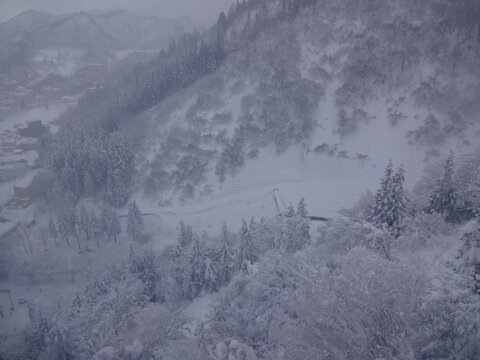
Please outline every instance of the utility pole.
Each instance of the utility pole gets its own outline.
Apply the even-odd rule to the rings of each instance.
[[[278,188],[274,188],[276,189],[273,189],[273,195],[276,207],[277,215],[278,217],[278,215],[282,215],[280,210],[276,195],[276,191],[280,190]]]

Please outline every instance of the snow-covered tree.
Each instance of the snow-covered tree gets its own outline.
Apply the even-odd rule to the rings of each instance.
[[[216,291],[218,288],[220,279],[218,270],[217,265],[210,257],[206,256],[205,259],[205,265],[204,282],[204,286],[207,291]]]
[[[109,207],[106,207],[102,212],[102,230],[106,233],[109,240],[113,237],[115,244],[117,240],[117,236],[121,233],[121,227],[120,222],[117,215],[115,211]]]
[[[464,220],[468,220],[475,217],[480,217],[480,148],[477,152],[469,156],[465,156],[462,162],[460,160],[458,166],[456,166],[455,177],[455,182],[458,187],[457,205],[459,213],[459,217]]]
[[[245,219],[242,219],[242,226],[240,232],[240,243],[236,255],[236,263],[239,270],[245,273],[247,272],[250,265],[256,261],[257,257],[253,244],[252,236]]]
[[[400,234],[402,220],[406,217],[408,209],[407,204],[407,200],[404,188],[404,177],[405,171],[403,167],[398,168],[393,177],[392,192],[392,206],[391,210],[393,219],[392,234],[394,237],[398,237]]]
[[[145,294],[149,300],[153,302],[157,301],[157,288],[156,284],[160,277],[159,270],[152,252],[150,251],[144,251],[140,254],[136,255],[131,247],[129,257],[129,263],[130,271],[138,277],[142,282],[144,286],[145,290]]]
[[[206,287],[205,281],[206,269],[206,263],[205,250],[202,243],[200,241],[197,236],[195,236],[190,251],[188,258],[188,267],[187,276],[186,280],[185,287],[186,292],[191,299],[199,295],[202,290]]]
[[[306,245],[310,243],[310,220],[308,214],[306,203],[303,197],[298,204],[297,213],[298,220],[299,224],[298,229],[298,241],[297,239],[298,248],[302,248]]]
[[[81,205],[81,206],[77,213],[77,224],[80,230],[80,231],[84,232],[87,240],[91,240],[91,236],[92,224],[94,215],[93,213],[88,211],[84,205]]]
[[[179,232],[177,237],[177,241],[180,246],[182,247],[186,247],[190,245],[193,241],[193,232],[191,227],[186,225],[183,221],[182,219],[179,223]]]
[[[387,222],[387,202],[389,198],[391,191],[392,182],[393,174],[393,164],[391,160],[385,170],[384,176],[381,181],[381,185],[375,196],[375,203],[370,217],[370,221],[375,224],[381,225]]]
[[[294,216],[295,216],[295,210],[293,206],[293,205],[290,204],[287,208],[286,213],[285,211],[285,216],[288,218],[290,218]]]
[[[133,241],[140,241],[142,237],[144,230],[144,225],[142,217],[139,209],[135,201],[130,204],[128,214],[126,231]]]
[[[299,202],[297,208],[296,215],[306,219],[308,218],[308,214],[306,202],[305,198],[302,197]]]
[[[107,153],[108,159],[107,163],[106,194],[107,201],[114,206],[123,206],[129,197],[132,167],[131,163],[133,158],[132,151],[125,135],[119,132],[116,132],[111,135],[110,140],[107,145]]]
[[[231,278],[233,269],[233,259],[230,248],[228,242],[228,238],[229,236],[227,226],[225,222],[223,222],[221,232],[221,243],[222,243],[218,257],[218,272],[219,282],[222,284],[229,282]]]
[[[480,227],[478,224],[475,230],[463,234],[461,239],[462,245],[458,253],[456,271],[465,275],[471,277],[470,286],[471,290],[477,295],[480,295]]]
[[[405,192],[403,187],[404,179],[404,170],[402,166],[394,172],[393,167],[393,163],[390,161],[386,168],[384,176],[381,181],[381,186],[375,197],[375,202],[369,218],[369,221],[379,228],[389,231],[393,236],[398,237],[400,232],[400,225],[407,212]]]
[[[430,203],[427,210],[430,212],[436,212],[443,215],[447,221],[454,222],[458,220],[457,207],[457,195],[458,189],[454,181],[454,155],[450,154],[445,164],[443,175],[431,193],[430,199]]]

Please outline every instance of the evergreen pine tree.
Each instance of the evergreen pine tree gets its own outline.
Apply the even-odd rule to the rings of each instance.
[[[130,205],[128,213],[127,226],[126,231],[128,235],[133,239],[131,240],[137,241],[141,240],[142,235],[144,230],[144,226],[140,211],[135,201],[133,201]]]
[[[224,284],[230,281],[232,274],[232,256],[229,248],[228,241],[228,232],[226,223],[224,222],[222,225],[221,236],[222,244],[218,258],[218,267],[219,283]]]
[[[387,202],[390,195],[391,190],[391,186],[393,175],[393,164],[391,160],[385,170],[385,174],[381,181],[381,185],[375,196],[375,202],[369,219],[375,226],[381,227],[387,223]]]
[[[306,206],[306,202],[303,197],[298,204],[297,210],[296,212],[291,204],[288,208],[283,226],[282,236],[280,242],[283,249],[288,252],[293,253],[301,249],[310,242],[310,221],[308,217],[308,212]]]
[[[291,218],[295,216],[295,210],[293,206],[293,205],[290,204],[287,208],[287,210],[285,214],[285,215],[287,218]]]
[[[160,276],[158,270],[153,253],[151,252],[145,251],[138,255],[135,254],[132,248],[130,248],[129,259],[129,265],[130,271],[138,277],[141,281],[143,285],[145,294],[151,302],[157,301],[157,293],[156,284]]]
[[[310,243],[310,220],[308,214],[306,202],[302,196],[298,205],[297,212],[297,217],[299,217],[298,222],[298,249],[302,248],[306,245]]]
[[[454,222],[458,220],[457,207],[457,188],[454,179],[454,157],[451,153],[445,164],[443,176],[438,182],[434,190],[432,191],[428,208],[428,212],[435,212],[443,215],[447,221]]]
[[[220,278],[219,276],[218,269],[215,262],[210,258],[208,256],[206,257],[205,258],[205,267],[204,280],[205,284],[204,285],[206,290],[211,291],[215,291],[217,290]]]
[[[407,213],[407,201],[404,188],[405,171],[402,165],[395,173],[393,179],[393,185],[392,189],[393,195],[393,207],[392,209],[394,222],[393,227],[395,230],[394,236],[398,238],[401,224]]]
[[[197,297],[205,286],[205,271],[206,267],[205,260],[205,256],[203,247],[200,241],[196,235],[193,240],[192,247],[190,253],[189,260],[190,272],[189,270],[188,293],[191,298]]]
[[[253,247],[253,243],[251,234],[248,228],[246,220],[242,218],[242,227],[240,233],[240,245],[237,254],[237,259],[238,269],[243,272],[247,272],[250,265],[256,260],[256,256]]]
[[[375,202],[369,220],[371,222],[378,228],[387,230],[393,237],[398,237],[400,233],[400,226],[403,219],[406,214],[407,209],[405,193],[403,185],[404,181],[404,170],[401,166],[395,173],[393,170],[393,163],[390,161],[386,168],[384,177],[381,182],[381,186],[375,197]]]
[[[308,219],[308,213],[305,198],[302,197],[298,203],[296,215],[306,219],[307,217]]]
[[[186,225],[185,224],[182,219],[179,224],[179,232],[177,238],[178,245],[182,248],[185,248],[190,245],[193,241],[193,232],[191,227]]]

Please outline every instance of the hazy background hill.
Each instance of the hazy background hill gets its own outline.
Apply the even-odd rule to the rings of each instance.
[[[423,168],[451,151],[459,154],[472,152],[478,145],[480,89],[476,80],[480,74],[478,26],[470,15],[442,2],[417,3],[404,0],[394,4],[371,1],[354,4],[348,1],[337,3],[313,2],[295,7],[299,2],[259,2],[251,1],[228,19],[225,40],[228,56],[218,70],[148,110],[141,118],[147,120],[148,134],[138,158],[140,190],[145,190],[149,199],[157,197],[166,205],[202,200],[220,205],[237,201],[235,195],[228,201],[217,198],[240,191],[242,216],[247,216],[257,205],[254,200],[278,187],[288,200],[311,195],[315,214],[332,214],[358,196],[365,187],[375,188],[388,159],[405,166],[407,182],[412,185],[420,179]],[[212,208],[206,204],[195,209]]]
[[[0,47],[2,51],[2,68],[7,71],[11,65],[22,65],[33,66],[41,62],[47,62],[61,58],[65,61],[105,63],[123,57],[125,53],[137,51],[158,51],[185,32],[193,30],[193,22],[190,18],[174,19],[162,18],[140,15],[121,10],[113,11],[103,11],[81,12],[57,16],[46,13],[29,10],[18,15],[0,25]]]

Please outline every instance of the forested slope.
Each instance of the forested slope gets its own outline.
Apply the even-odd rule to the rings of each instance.
[[[480,353],[479,266],[480,162],[478,145],[479,117],[479,6],[477,1],[379,1],[252,0],[235,4],[209,31],[186,35],[145,65],[127,66],[111,74],[96,93],[82,98],[56,134],[50,134],[42,141],[41,158],[44,171],[34,182],[46,196],[38,202],[55,215],[50,235],[71,264],[79,264],[81,287],[66,291],[65,299],[43,305],[29,304],[29,325],[3,344],[10,359],[198,359],[231,360],[280,359],[477,359]],[[276,216],[258,217],[259,199],[244,200],[234,227],[222,221],[237,216],[235,201],[226,201],[222,207],[209,206],[222,197],[232,200],[226,190],[243,181],[256,190],[268,174],[273,180],[264,186],[277,186],[279,169],[289,176],[298,175],[286,207]],[[206,205],[190,217],[197,223],[180,222],[174,232],[164,211],[179,206]],[[348,207],[322,224],[309,220],[321,201],[334,208],[347,193]],[[55,260],[56,250],[36,257],[21,270],[35,279],[39,269],[65,266]],[[362,189],[373,187],[358,198],[349,188]],[[69,241],[77,240],[79,253],[74,255]],[[247,185],[236,198],[246,198]]]

